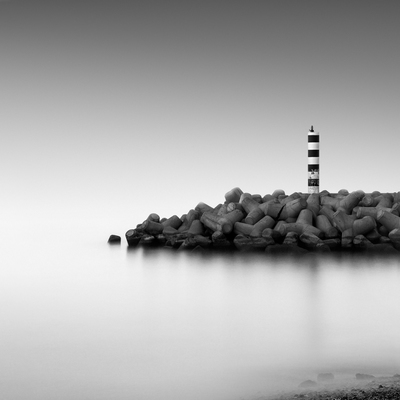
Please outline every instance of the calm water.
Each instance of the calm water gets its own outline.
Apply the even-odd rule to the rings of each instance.
[[[93,399],[193,400],[202,399],[247,399],[283,388],[292,389],[305,379],[315,379],[318,372],[330,372],[343,377],[360,372],[383,374],[400,373],[400,258],[379,258],[308,256],[299,259],[231,254],[198,255],[168,251],[128,250],[124,240],[121,246],[111,246],[106,243],[109,233],[124,233],[85,227],[83,223],[80,229],[31,226],[17,232],[3,232],[2,263],[0,281],[1,318],[0,349],[1,398],[14,400]]]

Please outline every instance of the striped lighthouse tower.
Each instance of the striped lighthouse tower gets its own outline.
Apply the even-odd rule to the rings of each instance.
[[[314,131],[313,126],[312,126],[308,133],[308,191],[311,195],[311,193],[319,193],[319,176],[320,172],[319,163],[319,133]]]

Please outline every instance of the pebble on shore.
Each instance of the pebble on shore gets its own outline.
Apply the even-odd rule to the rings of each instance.
[[[396,374],[392,376],[381,377],[377,377],[367,374],[355,374],[353,381],[341,381],[337,382],[330,379],[329,382],[319,382],[318,384],[314,381],[308,380],[299,385],[299,390],[288,392],[281,392],[275,395],[263,396],[259,396],[256,400],[296,400],[300,399],[315,400],[400,400],[400,375]],[[329,376],[334,374],[325,374]]]

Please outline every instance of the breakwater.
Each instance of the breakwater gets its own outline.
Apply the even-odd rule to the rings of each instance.
[[[333,251],[372,251],[382,253],[398,253],[400,249],[400,192],[389,193],[354,191],[350,193],[344,189],[334,194],[325,190],[320,193],[307,194],[298,192],[288,195],[282,190],[276,190],[270,194],[264,195],[245,193],[237,187],[225,193],[225,201],[214,207],[202,202],[182,216],[174,215],[164,219],[155,213],[151,214],[134,228],[127,231],[125,236],[129,246],[163,246],[183,250],[228,249],[246,251],[264,251],[268,253],[306,253],[310,251],[328,252]]]

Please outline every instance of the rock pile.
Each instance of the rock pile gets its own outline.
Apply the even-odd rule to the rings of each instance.
[[[165,246],[178,249],[238,249],[244,251],[261,250],[270,253],[306,253],[310,251],[321,251],[326,252],[347,249],[393,253],[400,251],[400,192],[392,193],[365,193],[360,190],[349,193],[346,189],[334,194],[324,191],[318,194],[307,194],[296,192],[287,196],[283,190],[277,190],[264,196],[246,193],[236,187],[225,194],[225,202],[213,207],[202,202],[180,217],[174,215],[168,218],[160,218],[158,214],[150,214],[146,220],[135,228],[127,231],[125,236],[129,246],[144,245]]]

